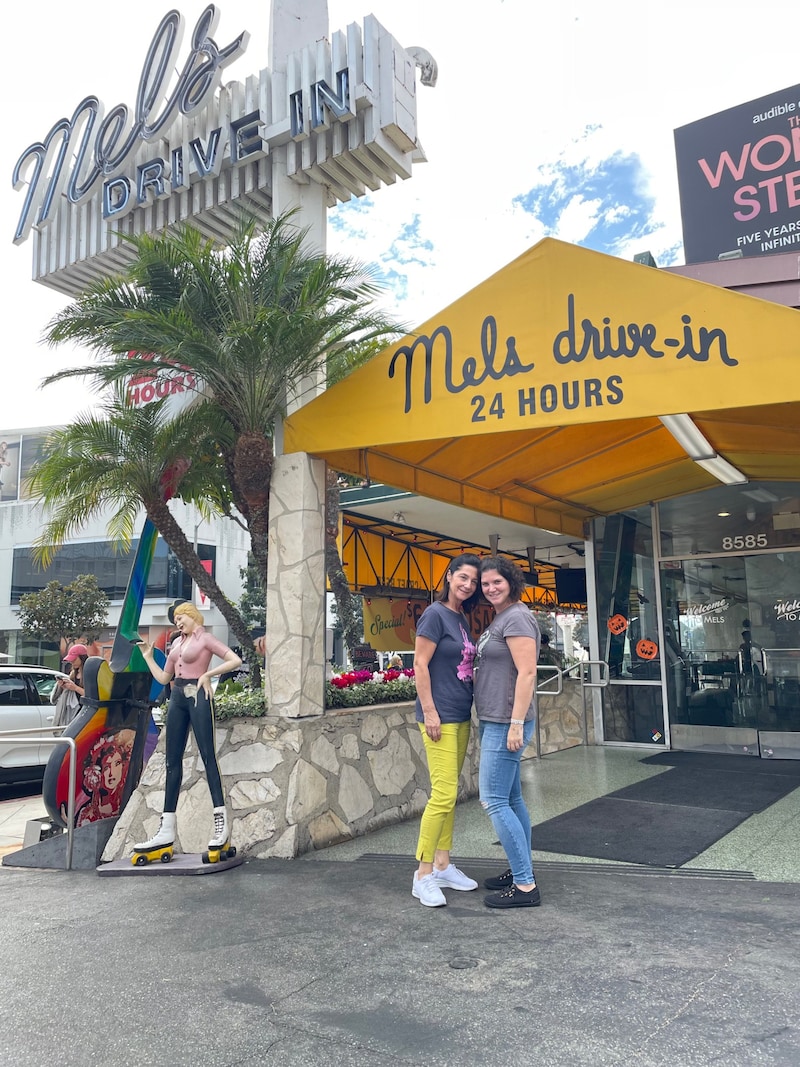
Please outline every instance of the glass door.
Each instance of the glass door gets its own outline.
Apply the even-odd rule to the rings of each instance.
[[[667,682],[672,742],[675,747],[700,748],[786,758],[800,758],[800,551],[788,551],[667,561],[662,564],[662,589],[666,646],[671,652]]]
[[[603,739],[605,743],[664,745],[666,734],[662,693],[662,664],[666,662],[660,646],[657,601],[657,566],[655,560],[651,508],[643,507],[628,513],[595,520],[594,531],[597,624],[599,635],[598,658],[608,664],[610,683],[602,692]]]
[[[800,552],[794,551],[747,557],[745,561],[750,608],[751,634],[742,668],[746,672],[751,659],[750,687],[758,696],[758,725],[761,754],[773,758],[800,758]]]

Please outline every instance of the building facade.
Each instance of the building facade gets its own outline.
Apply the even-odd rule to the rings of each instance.
[[[136,543],[128,551],[110,541],[106,527],[111,513],[87,522],[78,536],[67,541],[46,569],[39,568],[32,559],[32,549],[43,525],[42,505],[26,496],[24,479],[41,453],[50,427],[3,431],[0,437],[0,450],[4,457],[1,470],[0,505],[0,652],[12,662],[39,663],[54,667],[60,666],[61,650],[54,645],[33,640],[22,633],[19,621],[19,599],[26,593],[38,591],[54,580],[66,586],[79,574],[93,574],[111,602],[107,625],[98,642],[98,651],[110,650],[130,572]],[[235,603],[242,594],[241,569],[247,566],[248,537],[238,524],[224,518],[204,519],[194,508],[175,500],[170,506],[190,542],[227,596]],[[229,644],[229,627],[218,609],[201,594],[162,539],[158,539],[141,616],[140,634],[151,642],[159,640],[170,627],[166,609],[177,597],[195,601],[204,615],[208,629]],[[138,526],[145,522],[143,512]]]

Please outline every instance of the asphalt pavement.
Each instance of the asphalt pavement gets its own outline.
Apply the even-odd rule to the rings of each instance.
[[[20,1067],[85,1064],[253,1067],[386,1067],[476,1065],[695,1067],[713,1065],[796,1067],[800,1060],[798,945],[799,884],[769,884],[741,874],[661,871],[599,864],[543,863],[536,865],[543,906],[498,913],[483,906],[482,892],[447,892],[447,908],[425,909],[409,893],[413,861],[401,856],[368,856],[348,861],[249,861],[235,868],[201,876],[100,877],[95,873],[0,868],[0,1059]],[[496,861],[461,860],[461,867],[479,879],[497,872]]]

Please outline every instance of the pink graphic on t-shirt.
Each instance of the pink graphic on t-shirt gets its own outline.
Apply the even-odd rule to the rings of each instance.
[[[457,676],[459,680],[472,682],[473,678],[473,666],[476,650],[476,646],[471,640],[469,635],[462,625],[459,625],[463,644],[462,659],[457,668]]]

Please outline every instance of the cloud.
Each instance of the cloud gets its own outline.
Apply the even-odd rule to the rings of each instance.
[[[370,196],[334,208],[329,214],[331,251],[344,251],[366,263],[387,288],[384,303],[410,322],[419,323],[468,291],[546,235],[631,261],[638,252],[650,251],[661,267],[677,262],[682,251],[679,228],[662,214],[660,189],[639,153],[620,148],[615,134],[595,124],[567,143],[553,160],[531,168],[533,182],[521,192],[514,188],[495,189],[490,199],[481,201],[474,188],[465,190],[459,182],[451,186],[447,203],[421,205],[425,190],[396,186],[391,191],[396,210],[388,212]]]
[[[574,146],[555,163],[538,168],[538,179],[530,189],[513,200],[522,210],[538,219],[547,235],[612,255],[625,255],[633,244],[657,235],[664,225],[656,219],[656,197],[649,191],[646,171],[639,155],[618,150],[603,158],[595,158],[588,149],[581,158],[570,160],[575,155]],[[587,140],[596,131],[589,130]]]

